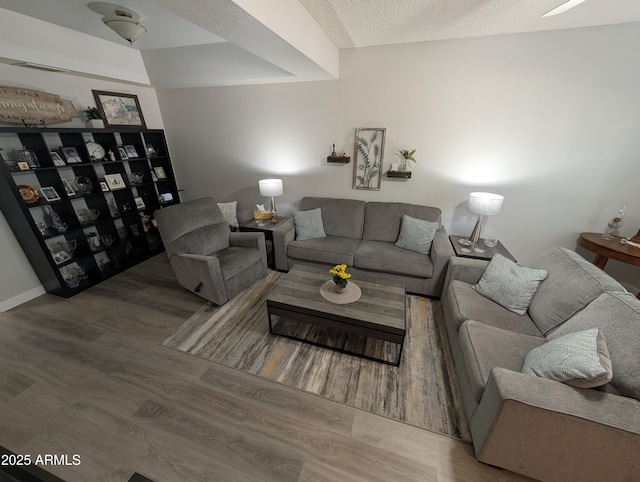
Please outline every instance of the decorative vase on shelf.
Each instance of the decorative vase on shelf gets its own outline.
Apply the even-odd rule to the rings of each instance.
[[[403,161],[399,168],[400,172],[410,172],[409,161],[417,162],[414,157],[416,149],[410,150],[400,150],[399,153]]]

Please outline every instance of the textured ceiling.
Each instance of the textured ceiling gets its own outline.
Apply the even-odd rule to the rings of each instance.
[[[156,0],[114,0],[119,4],[135,10],[149,30],[132,47],[103,24],[100,15],[86,6],[91,0],[0,0],[0,7],[69,29],[98,37],[123,47],[139,50],[152,85],[159,87],[185,87],[330,79],[338,76],[339,48],[345,48],[475,37],[634,22],[640,22],[640,0],[587,0],[564,14],[544,19],[541,15],[561,4],[565,0],[298,0]],[[112,75],[118,80],[117,68]],[[21,39],[10,39],[19,44]]]
[[[561,4],[566,0],[346,0],[299,0],[339,48],[359,47],[494,35],[602,25],[640,21],[640,0],[589,0],[558,16],[542,18],[543,14]]]

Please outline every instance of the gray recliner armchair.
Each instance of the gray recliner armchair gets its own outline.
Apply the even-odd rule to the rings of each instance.
[[[156,211],[154,215],[173,270],[180,284],[190,291],[217,304],[221,305],[262,277],[266,276],[267,270],[266,248],[263,233],[249,233],[231,232],[214,198],[204,198],[170,206]]]

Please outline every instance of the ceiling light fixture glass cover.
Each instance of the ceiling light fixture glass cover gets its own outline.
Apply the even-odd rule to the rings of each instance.
[[[147,32],[147,28],[137,21],[139,17],[138,16],[134,17],[133,12],[118,10],[116,10],[114,15],[104,16],[101,21],[120,36],[132,44],[143,34]]]

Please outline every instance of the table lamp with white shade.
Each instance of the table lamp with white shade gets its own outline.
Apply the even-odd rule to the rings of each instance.
[[[465,246],[469,246],[479,242],[482,225],[484,216],[497,215],[500,211],[504,200],[504,196],[497,194],[485,192],[473,192],[469,194],[467,206],[467,210],[472,213],[479,215],[475,226],[469,238],[467,239],[460,239],[459,243]]]
[[[267,197],[271,197],[271,221],[275,223],[277,220],[277,214],[275,201],[274,197],[279,196],[283,194],[283,183],[281,179],[265,179],[259,181],[259,187],[261,195]]]

